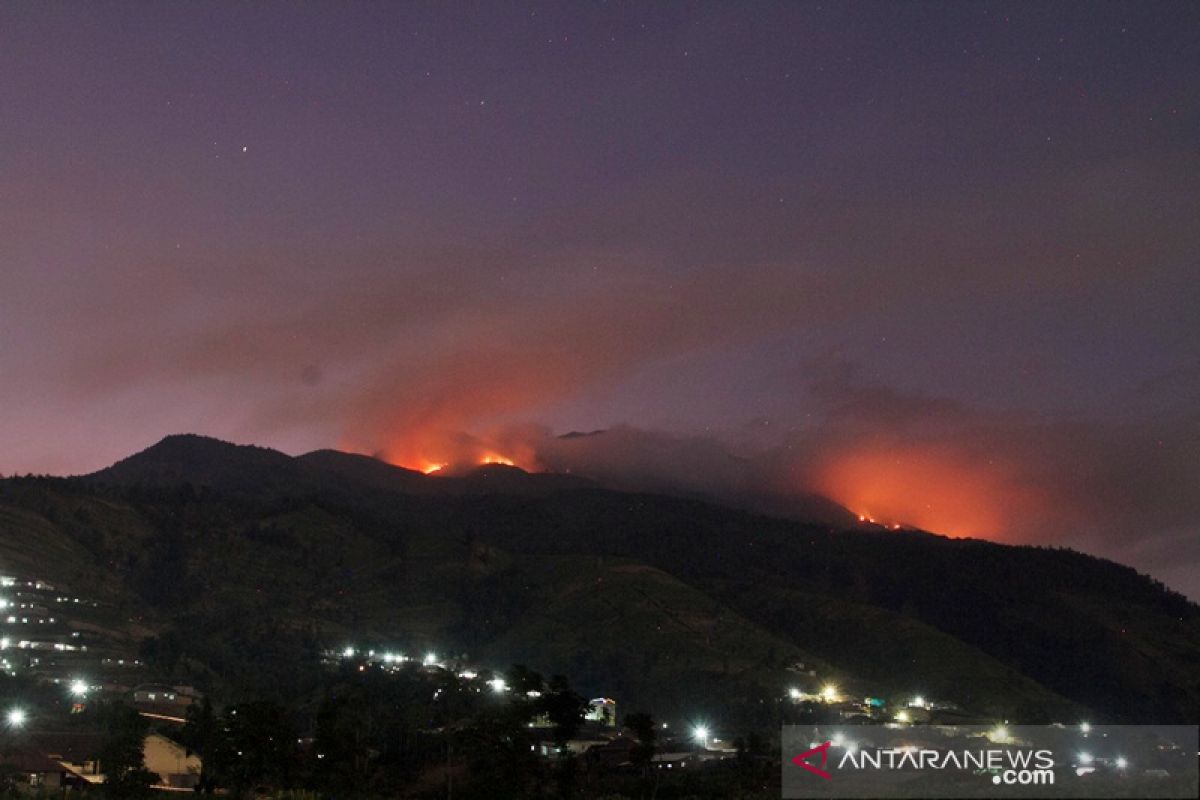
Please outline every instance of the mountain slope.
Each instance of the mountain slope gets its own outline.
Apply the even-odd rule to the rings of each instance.
[[[312,454],[299,458],[190,437],[176,437],[86,479],[0,480],[0,518],[16,521],[0,531],[0,554],[51,574],[59,567],[30,536],[36,530],[93,559],[92,581],[108,581],[137,596],[165,631],[185,625],[197,658],[228,674],[287,680],[285,664],[239,664],[247,655],[228,648],[229,637],[255,630],[331,646],[362,640],[464,650],[500,660],[522,658],[540,669],[582,673],[587,691],[622,691],[631,703],[696,703],[727,694],[749,709],[780,695],[792,661],[820,664],[821,673],[899,695],[922,691],[994,716],[1071,721],[1083,713],[1125,721],[1189,720],[1200,716],[1200,608],[1128,568],[1068,551],[955,540],[915,532],[837,531],[680,498],[606,491],[568,477],[500,471],[501,481],[477,487],[490,477],[434,478],[345,454]]]

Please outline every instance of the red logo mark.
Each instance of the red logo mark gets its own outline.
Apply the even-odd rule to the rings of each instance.
[[[827,780],[831,779],[831,775],[823,770],[816,767],[806,762],[805,758],[819,752],[820,754],[820,767],[825,766],[828,753],[828,749],[831,745],[831,740],[826,742],[803,752],[795,756],[791,759],[791,763],[804,769],[822,778]]]

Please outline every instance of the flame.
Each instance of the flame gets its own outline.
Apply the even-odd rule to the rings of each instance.
[[[484,436],[458,432],[424,429],[397,433],[385,447],[375,453],[376,457],[391,464],[427,474],[453,474],[465,472],[481,466],[497,465],[517,467],[531,471],[540,470],[534,438],[506,431]]]
[[[815,489],[857,512],[859,521],[897,530],[904,524],[955,537],[982,537],[1010,541],[1013,522],[1047,515],[1054,506],[1044,493],[1017,478],[1009,465],[982,460],[937,445],[904,443],[885,446],[868,446],[833,455],[814,468],[809,478]]]
[[[868,523],[874,525],[878,525],[884,528],[892,530],[898,530],[903,526],[897,522],[887,522],[877,518],[868,513],[864,512],[857,514],[857,518],[860,523]]]

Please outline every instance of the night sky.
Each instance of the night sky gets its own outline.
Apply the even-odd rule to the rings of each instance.
[[[0,472],[90,472],[174,432],[196,432],[298,452],[334,445],[416,468],[505,457],[523,466],[670,480],[698,489],[731,485],[826,493],[860,513],[958,535],[1071,546],[1121,560],[1200,598],[1200,3],[1059,3],[223,4],[165,3],[0,5]],[[560,440],[556,435],[599,428],[606,436]]]

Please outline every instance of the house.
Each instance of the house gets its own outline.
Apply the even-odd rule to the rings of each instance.
[[[159,785],[180,789],[192,788],[198,784],[202,761],[196,754],[189,754],[185,748],[172,740],[160,734],[150,733],[144,741],[144,760],[147,769],[159,776]]]
[[[100,770],[100,764],[96,757],[103,744],[103,737],[96,733],[68,732],[40,732],[32,735],[32,742],[38,753],[55,762],[70,774],[74,783],[102,783],[104,778]]]
[[[22,784],[34,789],[58,789],[69,784],[71,775],[70,771],[56,760],[35,751],[25,751],[5,756],[3,760],[6,767],[10,768],[14,782]]]
[[[103,746],[103,736],[96,733],[53,732],[34,734],[31,753],[35,753],[39,760],[27,762],[30,767],[53,765],[49,770],[39,770],[45,776],[36,779],[52,781],[52,772],[59,772],[59,784],[41,783],[35,785],[102,784],[105,780],[102,763],[96,758]],[[167,737],[157,733],[147,734],[143,744],[143,757],[146,768],[158,776],[158,786],[175,789],[190,789],[198,783],[201,764],[201,759]],[[30,775],[40,772],[32,769]]]
[[[615,700],[604,697],[590,700],[588,710],[585,715],[585,721],[597,723],[606,727],[615,727],[617,718]]]
[[[142,684],[134,688],[133,695],[134,704],[185,706],[189,705],[194,701],[191,696],[182,692],[176,687],[163,684]]]

